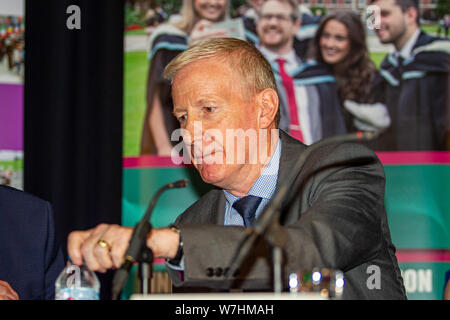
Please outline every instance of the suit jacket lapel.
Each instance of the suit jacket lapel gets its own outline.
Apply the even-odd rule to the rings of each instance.
[[[304,151],[306,149],[306,145],[288,135],[288,134],[281,130],[280,131],[280,137],[282,141],[282,146],[280,162],[277,182],[276,187],[277,192],[281,185],[286,182],[288,178],[292,176],[293,174],[298,175],[298,171],[297,173],[292,172],[293,167],[300,156]],[[284,208],[290,197],[287,197],[282,204],[282,208]]]
[[[281,184],[285,182],[287,178],[293,174],[292,169],[299,156],[306,148],[306,146],[297,140],[291,137],[286,133],[280,129],[280,137],[282,141],[282,147],[276,190],[278,190]],[[226,204],[226,199],[221,189],[215,189],[210,192],[214,192],[214,193],[209,200],[213,204],[205,203],[202,215],[208,224],[224,225],[224,220]]]
[[[226,200],[225,195],[224,195],[222,190],[218,190],[217,201],[215,201],[215,205],[211,206],[212,211],[209,213],[210,221],[211,224],[224,225],[224,220],[226,204]]]
[[[286,133],[280,129],[280,137],[282,141],[282,146],[280,162],[277,182],[276,187],[277,191],[279,188],[281,183],[285,182],[287,178],[293,174],[292,169],[301,154],[307,147],[299,141],[293,138]]]

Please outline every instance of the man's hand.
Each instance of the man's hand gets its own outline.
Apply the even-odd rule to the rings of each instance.
[[[355,126],[358,130],[367,131],[375,131],[384,129],[390,126],[391,122],[388,110],[386,105],[381,103],[367,104],[360,104],[350,100],[344,100],[344,107],[355,117],[353,122]]]
[[[122,262],[123,257],[128,247],[133,228],[125,227],[114,225],[101,224],[92,229],[84,231],[75,231],[70,233],[68,239],[68,253],[73,263],[80,266],[84,261],[89,269],[103,273],[108,269],[115,269],[120,267]],[[100,246],[97,242],[101,239],[110,246],[109,248]]]
[[[0,300],[19,300],[19,297],[17,293],[12,289],[8,282],[0,280]]]
[[[101,224],[92,229],[84,231],[75,231],[69,234],[68,241],[68,253],[73,263],[80,266],[84,261],[88,268],[92,270],[104,273],[108,269],[116,269],[120,267],[125,253],[128,247],[133,230],[133,228],[114,225]],[[178,249],[179,237],[179,233],[168,228],[161,229],[152,229],[147,238],[147,246],[152,249],[155,257],[174,258]],[[108,244],[106,247],[98,245],[99,239]]]

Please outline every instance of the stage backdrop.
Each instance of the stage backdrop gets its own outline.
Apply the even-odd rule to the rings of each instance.
[[[23,98],[24,56],[25,48],[24,33],[25,29],[24,16],[24,1],[18,0],[16,1],[6,0],[0,2],[0,184],[7,185],[23,190]]]
[[[71,231],[88,229],[100,223],[121,223],[122,152],[123,26],[124,7],[122,1],[100,0],[55,0],[37,1],[31,0],[26,2],[26,64],[24,102],[24,190],[50,202],[54,207],[56,234],[65,255],[67,236]],[[111,298],[111,282],[113,271],[105,274],[98,274],[101,282],[101,299]],[[68,21],[73,23],[73,5],[79,7],[80,29],[68,28]]]
[[[442,299],[446,273],[450,268],[450,209],[448,205],[448,198],[450,194],[450,152],[395,152],[378,154],[385,168],[386,176],[386,207],[393,242],[397,248],[397,256],[403,276],[408,299]],[[152,8],[146,7],[144,2],[134,1],[127,1],[125,9],[124,74],[124,117],[122,221],[124,225],[134,226],[144,213],[152,197],[158,189],[165,184],[183,178],[188,178],[191,182],[190,186],[180,190],[171,190],[162,195],[153,213],[151,221],[154,227],[168,226],[181,213],[210,188],[202,182],[194,168],[187,166],[177,166],[168,158],[151,155],[140,155],[141,134],[145,116],[147,79],[151,54],[149,39],[155,27],[147,25],[146,18],[152,14]],[[170,292],[170,284],[164,269],[163,261],[156,261],[155,269],[157,275],[153,284],[154,292]],[[387,53],[386,46],[379,45],[375,35],[371,34],[368,39],[370,43],[376,43],[371,51],[371,57],[377,66]],[[131,292],[136,289],[136,279],[134,275],[129,282],[123,297],[128,297]]]

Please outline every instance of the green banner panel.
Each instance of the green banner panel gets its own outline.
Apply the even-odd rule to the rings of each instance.
[[[191,205],[202,195],[212,188],[203,182],[197,172],[193,167],[175,167],[171,168],[140,168],[124,169],[123,176],[124,185],[123,190],[122,213],[122,224],[126,226],[134,226],[144,214],[152,198],[160,187],[168,183],[181,179],[187,178],[190,182],[186,188],[168,190],[162,194],[155,208],[151,218],[151,222],[154,227],[164,227],[169,225],[175,221],[176,217]]]
[[[386,193],[385,200],[392,239],[398,250],[413,249],[450,249],[450,210],[449,206],[450,190],[450,165],[386,165]],[[164,227],[174,222],[177,216],[181,213],[212,187],[203,182],[193,167],[151,167],[149,168],[124,168],[123,176],[122,223],[127,226],[134,226],[144,213],[151,199],[160,187],[176,180],[186,178],[192,183],[186,188],[166,191],[159,200],[152,215],[151,222],[154,227]],[[404,262],[399,259],[400,267],[403,273],[408,299],[442,299],[445,272],[450,270],[450,261],[424,261]],[[127,299],[133,291],[136,279],[134,270],[122,297]],[[164,265],[154,265],[154,271],[164,271]]]
[[[415,300],[441,300],[443,297],[445,282],[445,274],[450,268],[450,262],[410,262],[406,263],[399,263],[408,299]]]
[[[393,242],[398,249],[450,249],[450,165],[394,165],[385,167],[386,177],[386,196],[385,200],[391,232]]]

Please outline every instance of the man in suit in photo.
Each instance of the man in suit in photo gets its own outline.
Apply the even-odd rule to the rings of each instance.
[[[391,125],[377,143],[376,149],[381,151],[420,150],[450,150],[450,98],[449,94],[450,82],[450,41],[426,33],[420,28],[418,0],[372,0],[372,5],[378,6],[380,11],[380,24],[375,31],[381,43],[394,45],[395,51],[387,55],[380,65],[381,82],[378,89],[384,102],[387,106],[392,121]]]
[[[64,261],[62,252],[55,235],[53,211],[49,203],[19,190],[4,186],[0,186],[0,300],[54,300],[56,278],[64,268]]]
[[[240,40],[227,38],[204,41],[180,54],[166,68],[165,75],[173,84],[174,114],[180,123],[183,139],[193,163],[204,181],[217,187],[206,194],[178,217],[172,228],[153,229],[148,235],[146,243],[156,257],[167,258],[170,275],[175,286],[189,290],[195,287],[205,287],[216,290],[235,288],[245,291],[270,291],[272,275],[270,264],[271,255],[263,241],[257,243],[238,273],[226,281],[224,274],[241,242],[248,233],[248,229],[280,188],[290,176],[296,175],[299,192],[293,190],[283,203],[280,218],[281,229],[288,239],[283,260],[284,290],[288,287],[287,277],[291,272],[316,267],[324,267],[342,270],[345,278],[344,299],[405,299],[405,292],[390,236],[384,204],[385,178],[382,166],[373,152],[357,144],[337,144],[319,148],[310,155],[299,172],[292,172],[294,164],[308,147],[277,128],[280,115],[275,79],[269,63],[254,46]],[[90,230],[71,232],[68,241],[68,250],[74,264],[86,263],[91,269],[103,272],[110,268],[120,268],[133,228],[102,224]],[[377,265],[381,269],[379,290],[367,285],[369,266]],[[236,152],[244,151],[245,161],[236,161]],[[246,134],[224,139],[230,132]],[[244,141],[255,139],[251,144]]]
[[[311,40],[314,36],[320,21],[320,17],[314,16],[310,10],[304,5],[297,5],[297,2],[293,2],[298,13],[298,21],[299,23],[295,31],[295,36],[293,40],[293,45],[296,55],[302,59],[306,58]],[[242,17],[245,30],[245,34],[248,41],[254,44],[260,43],[260,39],[257,30],[257,23],[259,22],[260,14],[260,9],[266,0],[253,0],[246,2],[251,6]]]
[[[302,57],[298,56],[294,48],[294,40],[296,32],[300,24],[300,13],[295,0],[268,0],[263,3],[259,12],[260,16],[257,25],[257,31],[260,41],[257,47],[270,63],[274,72],[277,83],[281,114],[279,128],[285,131],[290,135],[308,145],[327,137],[347,133],[335,79],[328,67]]]

